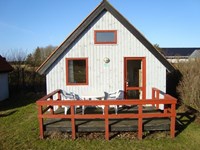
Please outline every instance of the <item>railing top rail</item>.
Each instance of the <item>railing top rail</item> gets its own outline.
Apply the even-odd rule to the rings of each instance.
[[[166,99],[178,100],[176,98],[168,94],[163,95],[165,96],[165,100]]]
[[[154,88],[153,86],[152,90],[161,91],[157,88]]]
[[[72,100],[54,101],[47,101],[47,99],[51,98],[53,95],[58,94],[56,93],[63,91],[60,89],[58,89],[54,91],[38,100],[37,101],[36,103],[39,105],[74,105],[127,105],[131,104],[129,105],[152,104],[176,104],[177,102],[176,98],[175,98],[168,94],[164,94],[164,99],[136,99],[132,100],[128,99],[118,100],[77,100]],[[161,91],[156,88],[152,88],[152,90],[155,90],[161,92]]]
[[[54,91],[43,97],[38,100],[37,101],[37,102],[40,101],[46,100],[57,93],[63,90],[60,89],[58,89]]]
[[[166,93],[156,88],[152,88],[152,91],[157,92],[162,95],[165,95]]]
[[[176,104],[177,102],[177,101],[173,99],[165,100],[160,101],[162,100],[128,100],[124,99],[126,100],[71,100],[55,101],[47,101],[45,100],[37,101],[38,106],[39,105],[95,105],[93,106],[98,105],[138,105],[155,104]]]

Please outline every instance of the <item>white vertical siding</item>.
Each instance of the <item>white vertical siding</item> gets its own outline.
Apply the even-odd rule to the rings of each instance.
[[[0,73],[0,101],[3,100],[7,99],[9,96],[8,81],[8,73]]]
[[[74,43],[55,63],[53,67],[50,68],[47,74],[47,93],[48,93],[59,88],[68,91],[72,91],[76,93],[80,94],[87,90],[92,90],[92,89],[109,92],[114,91],[118,89],[123,89],[124,75],[124,57],[146,57],[146,81],[147,98],[151,98],[151,88],[154,87],[161,89],[165,92],[166,86],[166,68],[159,62],[155,56],[150,53],[148,49],[133,36],[121,23],[108,12],[105,12],[100,19],[95,21],[87,31],[77,40]],[[88,57],[89,73],[89,85],[75,86],[66,86],[66,69],[65,58],[78,58],[80,57]],[[117,30],[117,44],[104,45],[100,45],[94,44],[94,30]],[[109,64],[105,64],[103,60],[107,56],[110,60]]]

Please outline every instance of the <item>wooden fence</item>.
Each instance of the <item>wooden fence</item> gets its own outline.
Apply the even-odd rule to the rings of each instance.
[[[63,101],[65,100],[61,100],[61,91],[63,91],[59,89],[47,95],[40,99],[36,102],[38,107],[38,114],[40,134],[40,138],[44,138],[43,118],[66,118],[71,119],[71,123],[72,139],[76,139],[75,119],[104,119],[105,121],[105,139],[109,141],[109,119],[137,118],[138,120],[138,139],[142,139],[143,133],[143,118],[170,118],[170,134],[171,138],[175,138],[175,126],[176,110],[176,106],[177,100],[173,97],[167,94],[163,94],[160,90],[153,88],[152,91],[152,99],[145,99],[129,100],[125,99],[121,100],[70,100]],[[105,105],[104,114],[75,114],[74,107],[75,106],[88,106],[86,105],[90,106]],[[138,109],[137,113],[117,114],[109,114],[109,105],[137,105]],[[158,106],[163,104],[164,106],[164,111],[161,113],[143,113],[143,105],[149,105],[156,106],[157,110],[160,107]],[[61,106],[64,105],[70,106],[71,112],[71,113],[65,115],[64,113],[62,114],[55,114],[54,111],[54,106]],[[160,99],[160,94],[164,95],[164,98]],[[57,98],[53,100],[54,96],[58,97]]]

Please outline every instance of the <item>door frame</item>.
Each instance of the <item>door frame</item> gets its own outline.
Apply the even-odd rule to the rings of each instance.
[[[142,92],[142,99],[146,99],[146,57],[124,57],[124,93],[126,100],[127,98],[127,91],[130,90],[141,90]],[[142,62],[142,87],[127,87],[127,61],[129,60],[141,60]]]

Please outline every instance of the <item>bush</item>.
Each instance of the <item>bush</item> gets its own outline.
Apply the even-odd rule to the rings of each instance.
[[[23,65],[19,65],[12,63],[12,65],[14,69],[10,74],[9,72],[9,83],[10,91],[11,93],[24,92],[32,91],[33,92],[41,92],[45,91],[46,86],[45,77],[44,75],[40,75],[35,71],[36,69],[36,67],[31,67],[33,66],[27,65],[25,62]]]
[[[199,111],[200,111],[200,68],[199,70],[200,64],[200,59],[195,59],[197,60],[190,60],[187,62],[180,62],[177,64],[177,68],[178,68],[182,75],[182,77],[177,88],[178,93],[179,91],[180,97],[183,103]]]

